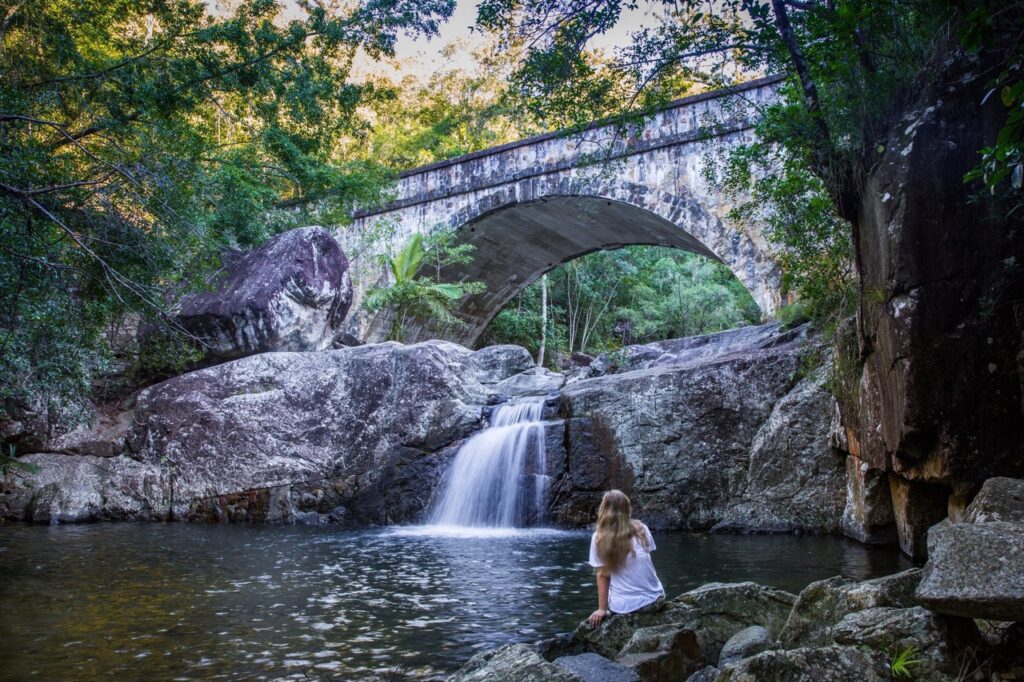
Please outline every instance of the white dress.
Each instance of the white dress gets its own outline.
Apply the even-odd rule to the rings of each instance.
[[[618,613],[626,613],[638,610],[664,596],[664,589],[656,574],[650,555],[656,548],[653,538],[646,526],[640,525],[648,543],[646,547],[635,537],[631,540],[633,550],[626,558],[621,568],[611,575],[608,603],[609,610]],[[591,539],[589,563],[596,568],[604,565],[597,553],[596,532]]]

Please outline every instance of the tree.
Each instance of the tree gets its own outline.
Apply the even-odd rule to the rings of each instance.
[[[224,246],[253,247],[275,232],[309,218],[308,201],[328,213],[378,196],[390,173],[366,160],[348,164],[332,156],[340,136],[362,127],[358,106],[382,95],[377,87],[349,82],[350,63],[358,50],[377,56],[392,54],[398,31],[432,35],[452,10],[453,0],[359,0],[336,12],[319,0],[299,0],[299,18],[284,20],[281,1],[239,0],[231,12],[212,16],[202,0],[19,0],[5,3],[0,18],[0,285],[0,396],[27,400],[32,409],[70,415],[69,407],[89,394],[92,377],[113,359],[103,333],[111,324],[139,314],[165,326],[173,326],[164,313],[171,294],[199,284],[214,267]]]
[[[420,233],[414,234],[396,254],[383,258],[392,280],[389,284],[376,286],[368,290],[363,306],[370,311],[390,310],[393,315],[388,339],[399,341],[404,339],[408,325],[415,320],[421,323],[435,322],[445,325],[457,325],[462,323],[452,312],[464,296],[480,293],[485,288],[481,282],[466,282],[454,283],[442,281],[442,269],[448,266],[467,262],[471,258],[472,244],[455,245],[453,233],[441,231],[426,240]],[[423,269],[434,270],[434,279],[420,274]]]
[[[536,357],[536,365],[543,367],[545,358],[547,341],[548,313],[548,280],[546,272],[541,278],[541,295],[540,334],[540,341]]]

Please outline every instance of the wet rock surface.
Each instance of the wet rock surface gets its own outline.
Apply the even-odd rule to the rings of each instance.
[[[217,362],[269,351],[301,351],[329,349],[351,303],[353,291],[346,256],[329,232],[319,227],[305,227],[282,233],[253,251],[231,257],[214,283],[212,291],[188,295],[179,302],[174,315],[176,322],[196,337],[210,362]]]
[[[313,353],[265,353],[185,374],[140,392],[122,422],[128,425],[110,441],[118,456],[105,458],[48,453],[25,457],[39,472],[7,479],[0,493],[0,514],[43,523],[129,518],[229,521],[380,523],[410,521],[424,510],[460,441],[481,426],[485,406],[496,397],[490,386],[514,376],[525,364],[519,348],[489,350],[484,356],[443,341],[408,346],[392,343]]]

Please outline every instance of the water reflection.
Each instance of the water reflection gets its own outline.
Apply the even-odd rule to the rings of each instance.
[[[592,610],[595,599],[591,572],[585,564],[588,533],[525,531],[490,537],[462,537],[434,529],[381,529],[355,532],[302,528],[134,524],[59,527],[0,527],[0,679],[196,678],[219,679],[355,679],[398,669],[415,676],[449,672],[478,650],[513,641],[533,640],[570,628]],[[655,564],[670,595],[710,581],[756,580],[796,592],[812,580],[838,574],[860,579],[895,571],[906,565],[893,551],[866,548],[837,538],[709,536],[659,533]]]

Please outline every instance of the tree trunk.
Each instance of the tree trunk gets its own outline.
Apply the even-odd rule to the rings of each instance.
[[[538,366],[543,367],[544,363],[546,348],[547,326],[547,299],[548,295],[547,284],[547,275],[542,275],[541,288],[541,337],[536,361]]]

